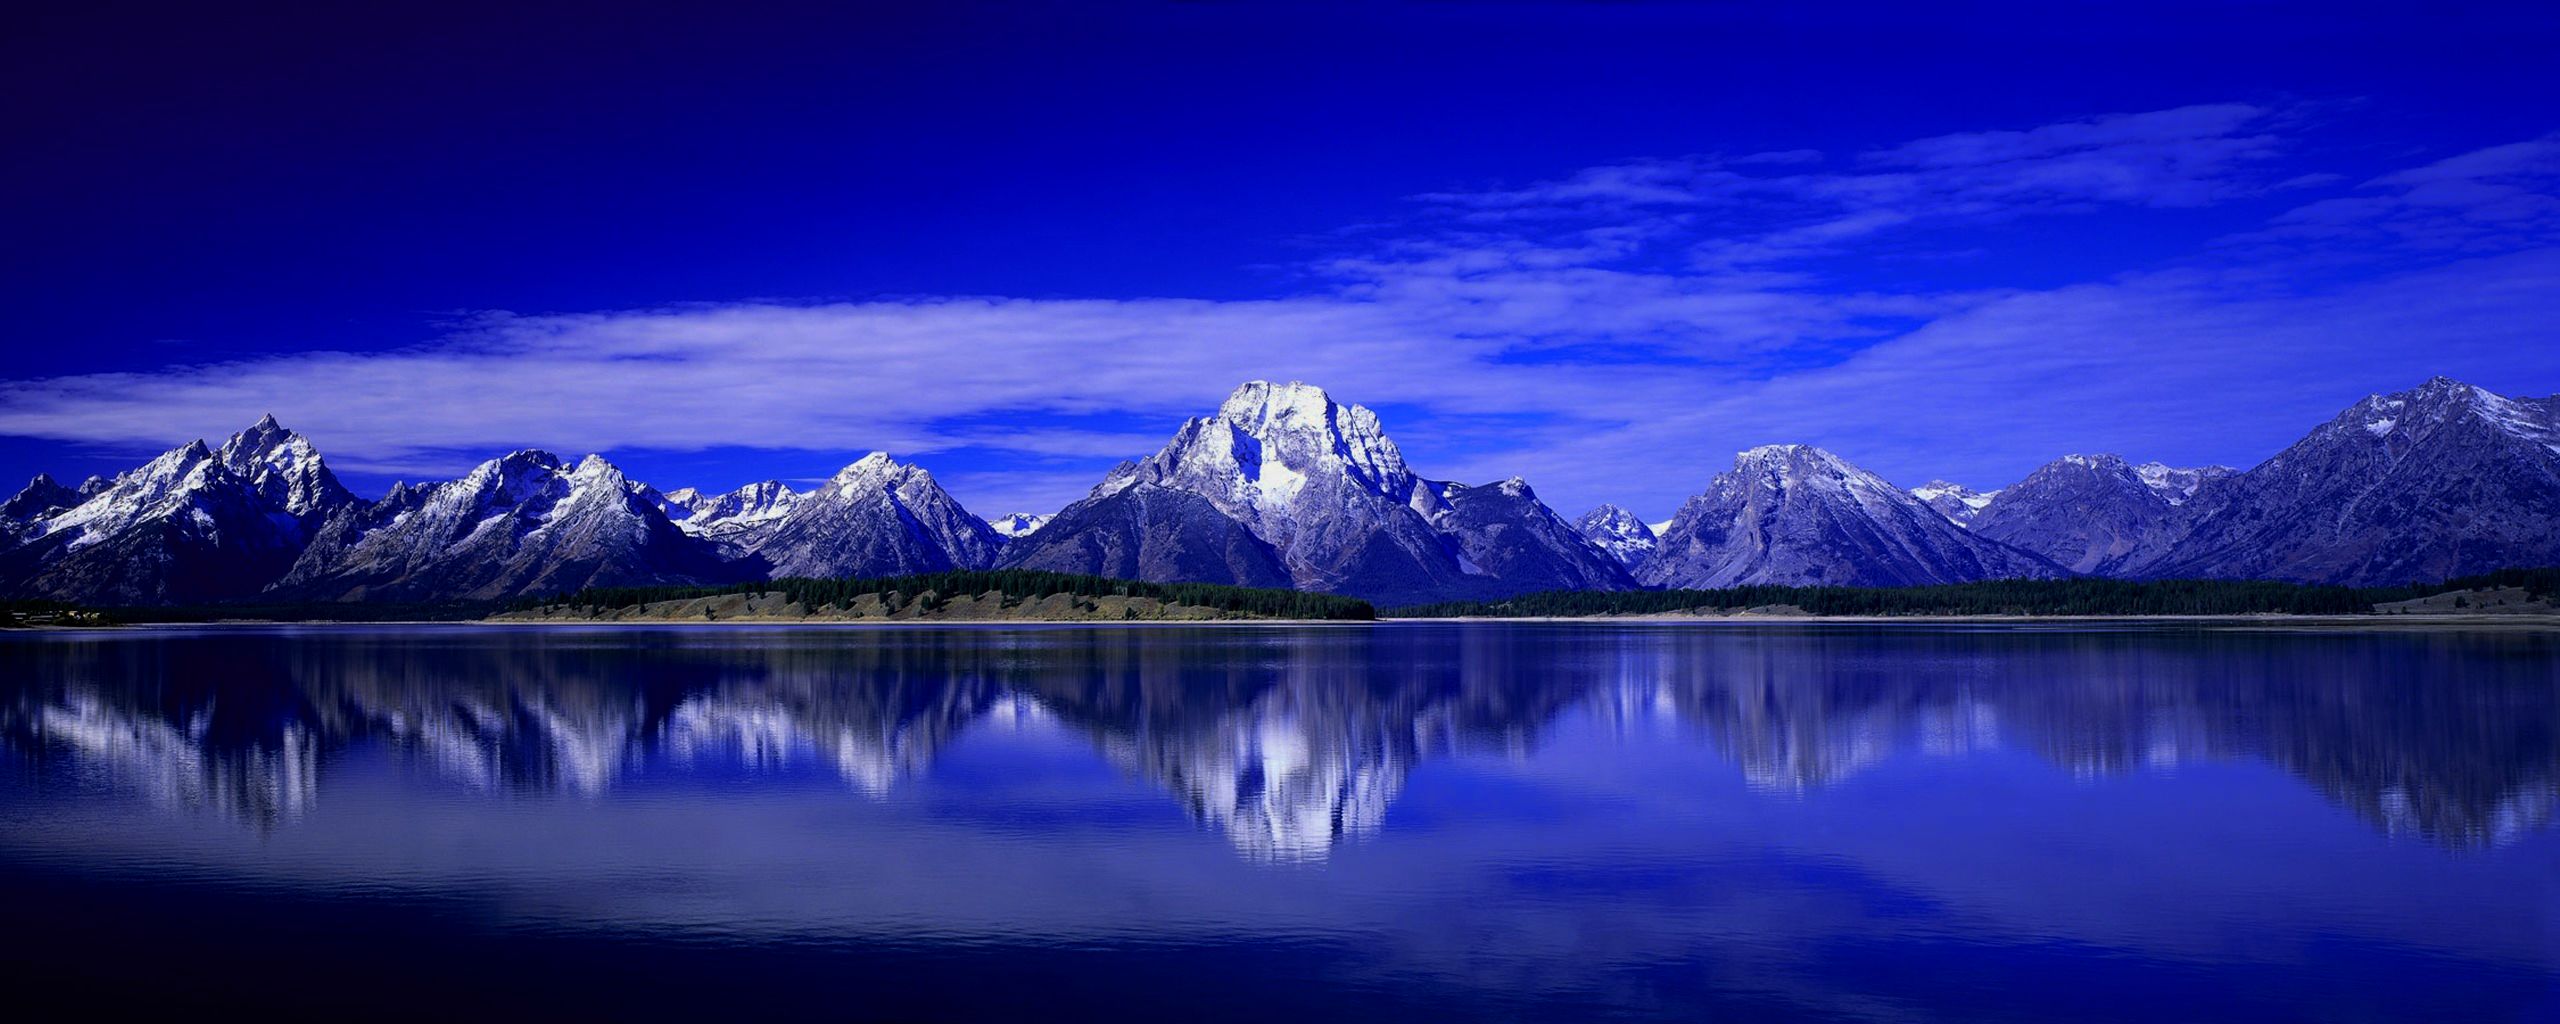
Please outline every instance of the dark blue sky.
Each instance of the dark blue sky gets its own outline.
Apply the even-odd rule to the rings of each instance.
[[[311,436],[359,489],[443,475],[520,444],[604,453],[662,486],[821,476],[875,447],[923,462],[980,512],[1054,508],[1249,377],[1304,378],[1377,408],[1423,474],[1474,481],[1523,474],[1566,513],[1609,499],[1658,517],[1751,444],[1810,440],[1908,485],[1938,476],[1994,487],[2065,451],[2248,465],[2358,397],[2446,372],[2510,394],[2560,391],[2552,312],[2560,281],[2560,17],[2523,5],[2440,14],[2320,5],[2149,5],[2138,15],[1989,7],[1761,10],[1755,5],[1134,6],[760,13],[597,3],[469,14],[449,5],[260,14],[95,7],[41,13],[4,39],[8,341],[0,394],[0,473],[85,476],[273,412]]]

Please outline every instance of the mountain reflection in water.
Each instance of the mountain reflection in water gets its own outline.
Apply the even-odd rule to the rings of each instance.
[[[329,795],[336,751],[372,744],[437,780],[495,794],[553,791],[602,797],[633,774],[683,767],[752,771],[821,764],[858,793],[881,798],[932,769],[945,749],[978,729],[1050,730],[1079,737],[1121,771],[1172,797],[1253,861],[1308,861],[1393,824],[1388,812],[1418,765],[1459,754],[1528,757],[1557,720],[1577,711],[1614,730],[1682,735],[1713,749],[1772,800],[1829,786],[1891,759],[2024,751],[2073,776],[2104,777],[2208,761],[2270,762],[2382,831],[2459,849],[2504,843],[2551,824],[2560,769],[2560,662],[2548,635],[2122,628],[1395,626],[1371,628],[1027,628],[511,630],[457,628],[216,630],[62,634],[0,642],[0,737],[36,771],[268,828],[288,828]]]

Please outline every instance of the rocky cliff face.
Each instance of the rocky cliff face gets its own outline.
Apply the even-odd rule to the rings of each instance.
[[[2036,556],[1971,534],[1903,491],[1819,448],[1776,444],[1739,454],[1733,469],[1717,476],[1705,492],[1684,503],[1653,555],[1635,575],[1651,586],[1708,589],[1747,584],[1905,586],[2006,578],[2046,578],[2062,575],[2061,569]]]

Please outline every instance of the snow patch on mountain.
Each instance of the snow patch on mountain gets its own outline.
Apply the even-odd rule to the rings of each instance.
[[[1640,564],[1656,550],[1659,532],[1631,512],[1614,504],[1604,504],[1588,511],[1576,520],[1575,527],[1588,540],[1621,564],[1631,568]]]
[[[1041,514],[1018,512],[988,520],[990,527],[1009,541],[1019,539],[1032,533],[1045,526],[1055,518],[1055,514]]]
[[[1968,525],[1976,515],[1991,503],[1999,492],[1979,492],[1963,485],[1940,480],[1933,481],[1910,490],[1911,495],[1958,525]]]
[[[2199,490],[2217,481],[2235,475],[2238,471],[2230,467],[2215,465],[2196,467],[2173,467],[2154,461],[2133,466],[2132,470],[2143,484],[2171,505],[2182,505],[2195,496]]]
[[[844,467],[814,491],[786,498],[780,485],[760,486],[759,496],[769,498],[762,507],[742,514],[732,544],[764,561],[772,575],[850,578],[990,567],[1002,550],[1003,538],[984,520],[969,513],[923,468],[897,461],[885,452],[873,452]]]
[[[722,542],[737,542],[786,518],[802,495],[778,480],[766,480],[712,496],[689,487],[666,493],[667,505],[681,512],[671,516],[678,528],[689,535]]]

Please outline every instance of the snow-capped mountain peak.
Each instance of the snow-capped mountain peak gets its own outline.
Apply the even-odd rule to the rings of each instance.
[[[181,445],[109,481],[86,483],[69,503],[58,492],[45,497],[50,507],[22,525],[13,523],[9,572],[18,591],[69,600],[126,603],[221,600],[253,593],[279,577],[303,549],[313,529],[330,513],[356,502],[332,477],[311,444],[267,418],[228,440],[218,452],[200,440]]]
[[[1574,524],[1577,531],[1603,551],[1622,564],[1631,567],[1638,565],[1654,552],[1658,539],[1657,531],[1628,510],[1613,504],[1603,504],[1584,513]]]
[[[691,487],[682,487],[660,493],[666,507],[673,512],[682,513],[674,517],[679,518],[692,515],[696,510],[695,506],[703,502],[706,496],[701,490]]]
[[[0,528],[14,527],[77,505],[84,499],[80,492],[60,484],[47,474],[39,473],[26,486],[0,506]],[[6,543],[9,538],[6,533],[0,533],[0,543]]]
[[[1309,474],[1332,473],[1349,477],[1370,491],[1403,501],[1412,493],[1415,482],[1396,445],[1385,435],[1377,417],[1364,406],[1338,404],[1322,388],[1298,382],[1282,384],[1254,380],[1239,387],[1209,419],[1234,431],[1209,448],[1209,453],[1235,464],[1253,485],[1247,499],[1260,506],[1283,505],[1293,499]]]
[[[2474,419],[2505,435],[2560,452],[2560,411],[2552,400],[2514,399],[2440,375],[2411,390],[2369,396],[2333,421],[2331,428],[2343,433],[2353,424],[2373,440],[2388,443],[2392,438],[2418,439],[2450,423]]]
[[[989,525],[1000,535],[1010,540],[1026,536],[1046,525],[1055,518],[1054,514],[1041,514],[1018,512],[988,520]]]
[[[203,489],[220,469],[204,441],[193,440],[115,478],[108,487],[79,504],[37,522],[34,531],[35,536],[74,535],[69,544],[74,549],[105,539],[109,534],[148,518],[172,514],[194,491]]]
[[[1881,508],[1915,500],[1888,482],[1822,448],[1804,444],[1762,445],[1737,454],[1735,474],[1764,488],[1782,491],[1799,487],[1844,493],[1864,505]]]
[[[304,437],[284,427],[271,414],[263,416],[251,428],[229,438],[214,455],[224,468],[297,517],[311,518],[356,501],[327,468],[315,446]]]
[[[1992,502],[1998,491],[1980,492],[1963,485],[1942,480],[1935,480],[1909,491],[1913,496],[1959,525],[1968,525],[1976,515]]]
[[[731,543],[741,542],[752,533],[785,517],[802,495],[776,479],[749,484],[724,493],[707,495],[695,488],[681,488],[659,495],[660,506],[683,532],[693,536]]]
[[[841,469],[817,489],[796,495],[770,481],[742,503],[734,531],[720,538],[764,558],[777,576],[850,577],[985,567],[993,563],[1004,541],[985,521],[972,515],[940,487],[928,471],[875,450]]]
[[[1251,381],[1237,388],[1212,415],[1187,420],[1155,455],[1114,468],[1085,500],[1061,512],[1059,522],[1008,550],[1007,563],[1072,572],[1135,564],[1147,578],[1203,578],[1263,586],[1275,561],[1296,586],[1390,601],[1561,587],[1631,585],[1623,570],[1537,501],[1525,483],[1516,480],[1474,488],[1425,481],[1412,471],[1374,413],[1303,382]]]

